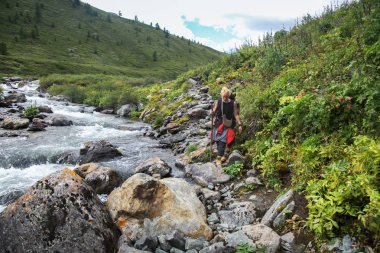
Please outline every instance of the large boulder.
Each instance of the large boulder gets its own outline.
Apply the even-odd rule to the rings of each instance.
[[[122,156],[122,154],[117,148],[107,141],[103,140],[99,141],[91,141],[84,143],[84,145],[80,150],[79,159],[79,163],[81,164],[98,161],[102,161],[101,160],[113,158],[118,156]]]
[[[113,253],[116,247],[119,233],[110,216],[106,209],[102,204],[93,189],[83,182],[83,180],[75,173],[68,169],[64,169],[48,176],[40,180],[27,190],[28,191],[15,202],[7,207],[0,215],[0,248],[6,252],[108,252]]]
[[[194,178],[197,183],[203,186],[207,186],[207,184],[211,183],[213,184],[224,183],[230,180],[230,176],[227,174],[225,174],[221,168],[217,166],[213,163],[209,162],[210,163],[200,164],[190,164],[186,165],[185,170],[186,174]],[[203,184],[206,183],[206,185]]]
[[[27,128],[29,125],[29,119],[25,118],[13,117],[5,117],[2,124],[2,127],[6,129],[10,129],[15,130]]]
[[[186,236],[194,238],[203,237],[208,240],[212,238],[212,231],[206,222],[206,212],[204,206],[197,197],[191,186],[184,180],[176,178],[168,178],[159,180],[143,173],[139,173],[131,177],[123,183],[121,187],[117,188],[109,194],[107,205],[112,217],[121,229],[131,240],[136,241],[136,239],[149,236],[154,237],[160,235],[172,233],[177,230],[181,232]]]
[[[124,117],[122,116],[128,116],[131,111],[135,111],[137,110],[137,106],[134,104],[128,104],[121,106],[122,107],[118,110],[117,111],[117,115]]]
[[[66,116],[56,115],[52,117],[49,122],[51,124],[49,125],[56,126],[68,126],[73,124],[73,122],[65,117]]]
[[[133,170],[133,174],[140,173],[144,173],[152,176],[154,175],[158,175],[162,178],[169,175],[172,169],[171,168],[166,162],[162,160],[158,157],[154,157],[145,161]]]
[[[223,210],[219,211],[220,221],[223,224],[227,225],[229,229],[234,229],[240,227],[244,225],[252,224],[252,223],[256,217],[256,213],[254,204],[251,202],[235,202],[229,206],[229,210]]]
[[[250,225],[244,226],[243,225],[242,230],[257,246],[261,245],[265,247],[266,253],[275,253],[279,250],[280,246],[280,236],[274,231],[270,228],[262,224],[258,224],[256,225]]]

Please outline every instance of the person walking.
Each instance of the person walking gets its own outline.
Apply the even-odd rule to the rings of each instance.
[[[220,94],[222,96],[215,102],[211,112],[212,115],[215,115],[215,119],[212,126],[212,130],[211,134],[212,142],[216,142],[217,148],[217,153],[216,164],[219,165],[226,161],[225,152],[226,146],[230,147],[233,143],[235,137],[235,133],[234,129],[237,122],[238,126],[238,131],[240,135],[243,130],[243,126],[241,120],[239,116],[239,110],[237,102],[233,99],[230,98],[231,92],[227,87],[223,87]]]

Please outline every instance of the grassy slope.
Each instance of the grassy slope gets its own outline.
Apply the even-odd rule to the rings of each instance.
[[[380,214],[380,83],[379,75],[380,63],[380,2],[376,0],[366,0],[344,5],[335,11],[328,10],[320,17],[305,16],[301,24],[288,31],[283,30],[265,37],[258,46],[248,45],[241,48],[236,54],[225,57],[220,61],[187,73],[176,80],[170,87],[180,87],[189,76],[201,76],[204,83],[216,97],[223,85],[229,86],[237,91],[237,98],[240,102],[245,131],[238,141],[255,168],[259,169],[269,185],[279,190],[285,187],[291,187],[303,194],[308,199],[309,217],[306,225],[320,237],[325,238],[348,233],[380,250],[379,228]],[[161,119],[172,113],[168,108],[172,102],[163,100],[177,91],[174,89],[151,97],[152,106],[162,109],[156,113]]]
[[[209,62],[218,58],[221,54],[214,50],[170,35],[167,39],[163,31],[141,23],[126,19],[92,8],[92,12],[97,11],[97,16],[87,14],[83,4],[74,8],[71,0],[48,0],[44,1],[28,0],[11,1],[7,0],[0,0],[0,27],[1,35],[0,42],[6,42],[8,49],[8,56],[0,56],[0,73],[7,74],[19,74],[44,75],[54,73],[78,74],[83,73],[124,74],[137,77],[150,75],[164,79],[173,78],[178,74],[189,69]],[[41,15],[41,22],[36,21],[36,3],[40,3]],[[31,36],[32,29],[36,30],[37,25],[39,35],[34,40]],[[153,52],[157,51],[157,61],[153,61]]]

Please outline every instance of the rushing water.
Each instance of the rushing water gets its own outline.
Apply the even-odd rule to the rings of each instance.
[[[57,156],[63,153],[73,151],[78,152],[82,144],[87,141],[106,140],[119,148],[124,156],[100,163],[118,171],[123,175],[128,175],[128,171],[140,163],[151,157],[158,156],[173,166],[174,158],[169,150],[159,149],[156,141],[144,136],[141,129],[150,127],[143,123],[100,113],[82,113],[84,106],[52,100],[37,95],[38,81],[32,81],[20,89],[15,83],[12,87],[3,84],[4,94],[13,89],[26,94],[27,102],[20,105],[26,106],[32,105],[47,105],[52,108],[55,115],[62,115],[73,121],[73,126],[57,127],[47,127],[46,131],[36,132],[28,132],[29,137],[0,137],[0,212],[11,202],[19,196],[32,184],[43,177],[55,171],[65,167],[74,168],[76,164],[56,164]],[[0,133],[6,131],[1,128]]]

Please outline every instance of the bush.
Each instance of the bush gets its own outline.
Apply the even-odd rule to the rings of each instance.
[[[235,163],[227,167],[224,167],[223,170],[224,172],[233,177],[234,177],[240,174],[244,166],[240,161],[235,161]]]
[[[23,114],[26,118],[32,118],[38,114],[39,113],[39,109],[34,105],[32,105],[28,106],[28,107],[24,109]]]

